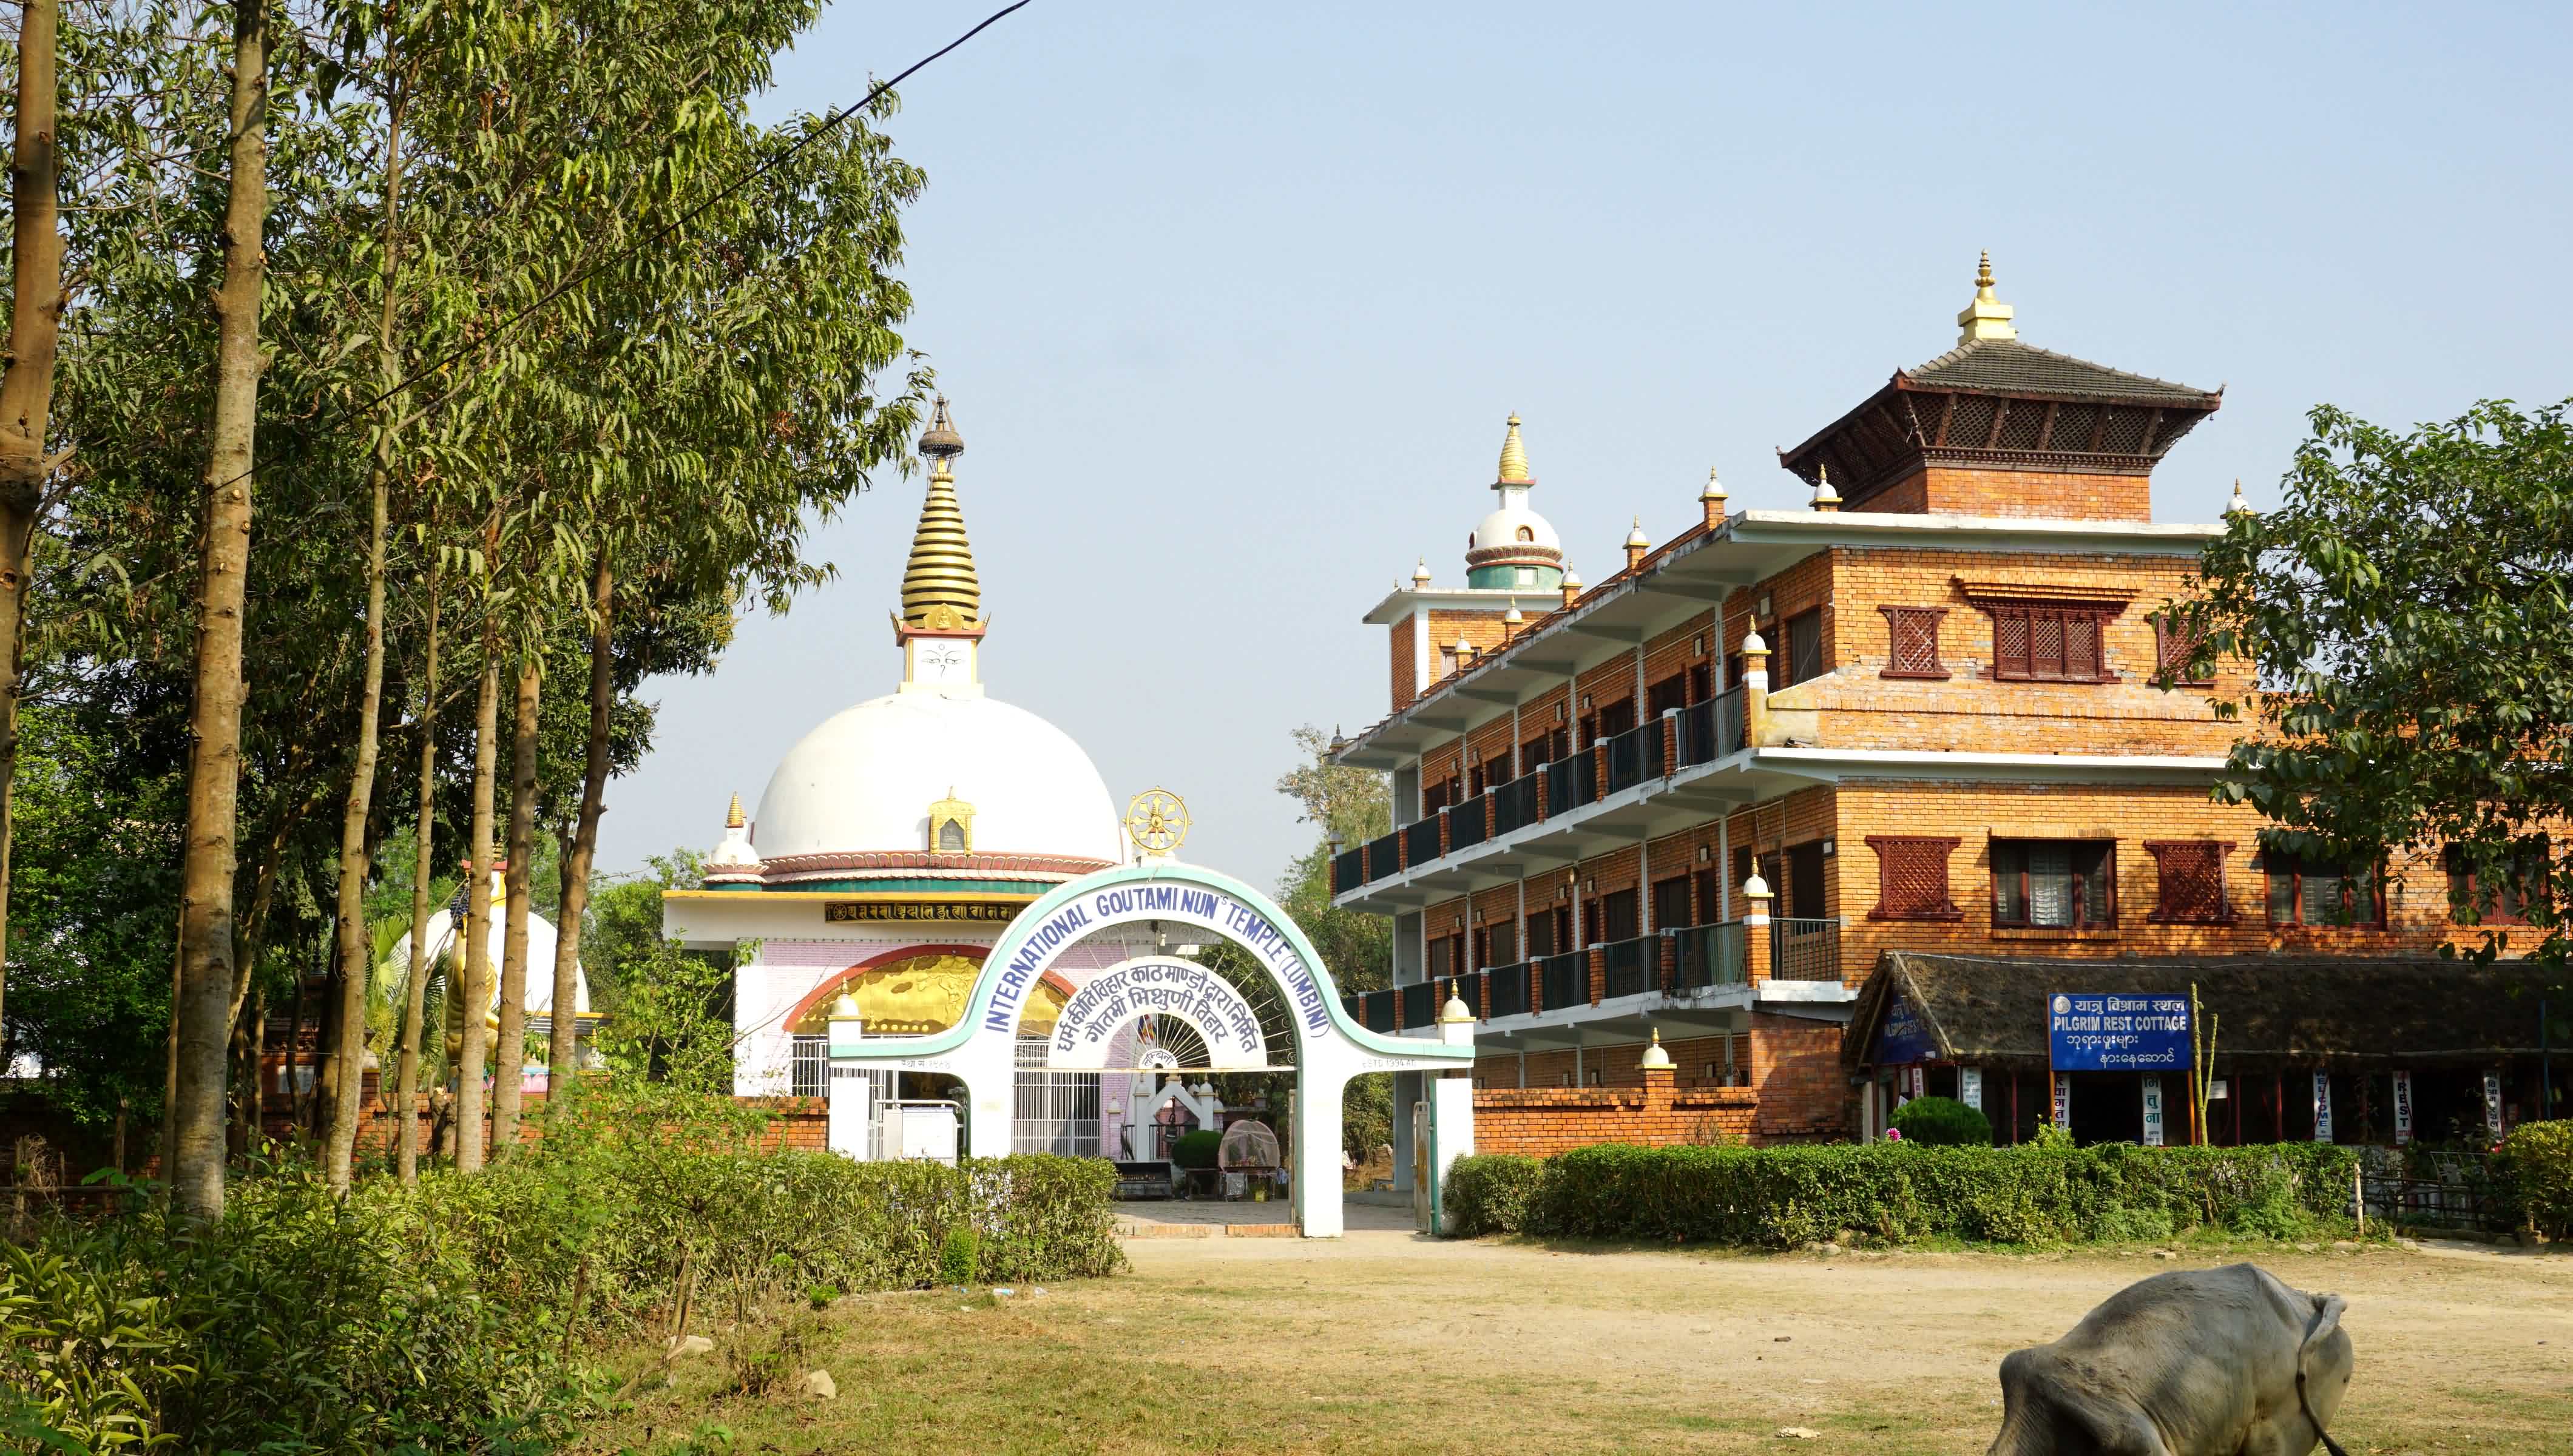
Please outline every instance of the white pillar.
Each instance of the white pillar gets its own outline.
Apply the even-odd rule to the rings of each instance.
[[[1340,1237],[1344,1227],[1340,1167],[1343,1135],[1342,1104],[1346,1075],[1307,1067],[1300,1070],[1292,1113],[1291,1194],[1295,1218],[1304,1237]]]
[[[1473,1083],[1470,1068],[1427,1075],[1433,1144],[1431,1162],[1433,1204],[1440,1209],[1438,1233],[1453,1231],[1454,1215],[1440,1196],[1448,1181],[1448,1170],[1457,1158],[1472,1155],[1474,1148]],[[1460,999],[1451,999],[1441,1014],[1440,1037],[1445,1045],[1472,1047],[1474,1039],[1474,1019]]]
[[[874,1113],[871,1096],[872,1084],[865,1067],[855,1060],[834,1055],[828,1059],[825,1089],[827,1103],[827,1143],[830,1150],[863,1161],[869,1153],[869,1122]],[[856,1045],[863,1028],[853,1003],[844,996],[828,1021],[829,1052]]]

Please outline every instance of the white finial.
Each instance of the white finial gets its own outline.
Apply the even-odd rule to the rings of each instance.
[[[1660,1043],[1657,1027],[1653,1032],[1651,1043],[1640,1058],[1639,1066],[1642,1071],[1670,1071],[1673,1066],[1672,1059]]]
[[[1640,524],[1640,515],[1633,518],[1633,526],[1624,544],[1629,548],[1649,548],[1650,540],[1642,530]]]
[[[1740,889],[1746,899],[1756,901],[1767,901],[1773,899],[1772,891],[1763,877],[1755,869]]]
[[[1425,565],[1425,556],[1419,558],[1411,577],[1414,589],[1426,589],[1432,580],[1430,569]]]
[[[1566,589],[1576,592],[1582,589],[1583,585],[1582,579],[1577,571],[1567,569],[1561,580],[1561,585]]]
[[[1521,624],[1524,618],[1513,597],[1503,617],[1504,624],[1513,627]]]
[[[1716,468],[1711,466],[1708,475],[1706,486],[1701,490],[1700,500],[1720,502],[1728,499],[1728,493],[1720,481]]]
[[[1740,650],[1745,654],[1767,654],[1770,649],[1755,627],[1747,633]]]
[[[2243,493],[2238,477],[2233,482],[2230,500],[2225,509],[2225,515],[2246,515],[2254,513]]]
[[[1986,340],[2015,340],[2014,309],[1997,300],[1989,255],[1987,251],[1981,256],[1977,279],[1977,291],[1973,302],[1957,318],[1961,328],[1960,346]]]
[[[1809,504],[1814,509],[1836,508],[1841,502],[1841,498],[1829,479],[1827,465],[1819,465],[1816,483]]]

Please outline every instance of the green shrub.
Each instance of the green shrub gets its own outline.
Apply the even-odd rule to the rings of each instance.
[[[965,1285],[975,1282],[978,1265],[978,1238],[971,1223],[958,1223],[948,1228],[940,1253],[938,1278],[942,1284]]]
[[[608,1389],[587,1362],[593,1351],[728,1317],[833,1292],[925,1287],[939,1281],[953,1239],[977,1251],[981,1277],[1041,1280],[1108,1274],[1123,1262],[1113,1236],[1113,1167],[1103,1161],[1034,1155],[962,1162],[856,1162],[827,1153],[757,1151],[759,1124],[730,1105],[583,1093],[550,1124],[546,1141],[472,1176],[427,1173],[416,1187],[373,1178],[338,1198],[307,1168],[274,1169],[234,1178],[224,1218],[205,1228],[180,1223],[146,1201],[89,1222],[50,1221],[0,1253],[0,1449],[164,1443],[181,1450],[523,1450],[554,1444]]]
[[[2573,1239],[2573,1118],[2523,1123],[2510,1131],[2501,1144],[2499,1161],[2517,1188],[2528,1223],[2551,1240]]]
[[[1211,1169],[1217,1166],[1223,1134],[1214,1130],[1202,1129],[1183,1134],[1173,1145],[1171,1159],[1181,1167],[1189,1169]]]
[[[1453,1220],[1454,1231],[1465,1236],[1521,1232],[1529,1201],[1538,1186],[1543,1164],[1536,1158],[1515,1154],[1482,1154],[1458,1158],[1452,1162],[1441,1195],[1443,1212]]]
[[[2239,1148],[2032,1145],[2009,1147],[1878,1144],[1749,1148],[1604,1144],[1570,1150],[1543,1161],[1522,1199],[1521,1231],[1568,1237],[1698,1241],[1774,1249],[1837,1238],[1845,1229],[1871,1241],[1902,1242],[1939,1238],[2027,1245],[2150,1238],[2211,1224],[2280,1238],[2300,1234],[2344,1213],[2357,1151],[2322,1143]]]
[[[1911,1099],[1894,1114],[1893,1123],[1904,1142],[1932,1146],[1957,1145],[1990,1146],[1994,1140],[1990,1121],[1981,1110],[1951,1097],[1924,1096]]]

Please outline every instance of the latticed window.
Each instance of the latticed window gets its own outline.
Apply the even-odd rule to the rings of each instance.
[[[2172,614],[2155,614],[2152,619],[2155,636],[2157,678],[2179,686],[2212,686],[2212,671],[2191,671],[2190,662],[2206,635],[2203,623]]]
[[[2095,606],[1995,605],[1991,610],[1995,626],[1994,675],[2005,680],[2091,682],[2108,680],[2102,644],[2105,613]]]
[[[2144,849],[2156,859],[2158,887],[2156,909],[2146,918],[2157,923],[2207,924],[2228,923],[2234,918],[2225,892],[2224,865],[2232,843],[2215,841],[2181,841],[2177,842],[2145,842]]]
[[[1960,842],[1955,838],[1869,836],[1866,841],[1877,854],[1880,872],[1880,898],[1870,920],[1957,921],[1963,918],[1961,909],[1951,900],[1948,873],[1951,853]]]
[[[1939,634],[1946,607],[1881,606],[1880,610],[1887,618],[1889,637],[1888,664],[1882,675],[1888,677],[1945,679],[1950,676],[1939,657]]]

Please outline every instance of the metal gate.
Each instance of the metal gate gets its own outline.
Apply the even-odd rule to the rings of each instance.
[[[1049,1072],[1050,1041],[1024,1038],[1016,1042],[1014,1151],[1081,1156],[1101,1155],[1102,1075],[1096,1072]]]

